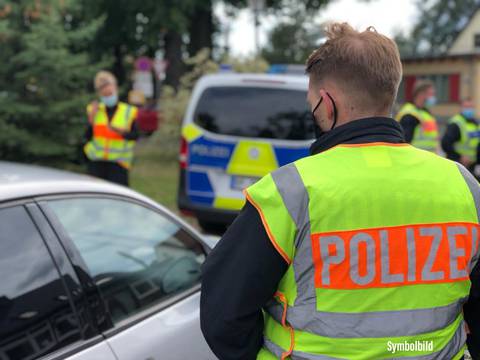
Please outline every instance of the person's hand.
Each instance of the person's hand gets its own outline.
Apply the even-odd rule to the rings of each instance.
[[[464,155],[462,155],[460,159],[460,163],[466,167],[468,167],[473,164],[473,161],[468,157]]]
[[[110,130],[111,130],[117,133],[118,134],[123,136],[126,132],[126,131],[117,127],[113,126],[109,124],[108,126]]]
[[[95,100],[90,103],[90,110],[87,115],[88,115],[88,120],[91,126],[92,124],[93,126],[94,119],[98,110],[98,108],[99,104],[97,100]]]

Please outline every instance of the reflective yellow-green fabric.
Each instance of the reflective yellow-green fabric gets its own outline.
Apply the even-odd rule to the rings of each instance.
[[[420,123],[415,129],[411,144],[416,147],[433,152],[437,151],[439,143],[439,135],[436,120],[431,114],[423,109],[419,109],[413,103],[405,103],[395,117],[396,121],[400,121],[403,116],[407,115],[411,115],[418,119]]]
[[[284,204],[277,190],[271,174],[268,174],[244,191],[247,198],[256,208],[259,212],[264,226],[271,241],[274,246],[280,253],[287,263],[291,263],[291,259],[294,257],[295,251],[294,244],[292,240],[295,236],[297,230],[294,222]],[[279,221],[282,221],[282,226],[278,226]]]
[[[460,131],[460,140],[455,143],[454,147],[457,153],[464,156],[467,156],[471,161],[476,162],[477,154],[477,150],[479,143],[479,139],[478,135],[479,127],[477,124],[467,121],[463,115],[457,114],[449,120],[449,122],[457,125]]]
[[[469,187],[455,163],[433,154],[405,144],[397,145],[379,143],[354,146],[341,145],[319,154],[296,161],[293,165],[297,170],[309,199],[307,223],[311,234],[424,224],[465,223],[478,224],[478,216],[474,200]],[[289,267],[278,289],[285,297],[287,306],[285,315],[288,323],[288,316],[295,308],[313,305],[313,312],[306,313],[313,318],[316,312],[328,314],[365,314],[375,312],[415,311],[440,308],[454,305],[469,294],[470,281],[464,279],[447,283],[439,282],[434,283],[344,290],[316,287],[313,299],[302,297],[309,283],[313,288],[314,278],[308,279],[308,272],[298,273],[298,263],[313,262],[312,255],[299,259],[300,254],[312,254],[304,248],[311,246],[309,234],[296,246],[295,240],[304,229],[297,228],[285,200],[272,176],[268,175],[246,190],[248,198],[256,207],[261,215],[268,232],[273,235],[277,249],[289,256]],[[460,311],[454,321],[435,331],[393,337],[336,337],[322,336],[301,328],[295,328],[293,351],[308,354],[335,358],[362,359],[397,358],[432,354],[450,345],[455,352],[454,358],[460,358],[461,350],[449,341],[458,341],[463,325]],[[281,324],[270,313],[265,313],[265,338],[281,348],[285,356],[292,345],[291,335],[287,326]],[[388,340],[398,342],[433,341],[435,350],[419,353],[411,352],[390,354],[385,347]],[[262,359],[281,358],[264,347],[257,358]],[[431,174],[442,174],[441,178]],[[282,168],[275,172],[282,173]]]
[[[355,299],[352,298],[352,290],[326,289],[316,289],[317,299],[329,299],[329,301],[317,301],[317,310],[331,312],[341,312],[345,313],[354,312],[383,311],[406,310],[418,308],[441,307],[451,304],[458,299],[459,294],[468,295],[471,286],[470,281],[460,281],[454,283],[434,284],[419,284],[400,287],[391,287],[380,289],[375,288],[361,289],[354,290],[355,295]]]
[[[109,121],[105,105],[101,102],[96,109],[91,104],[87,108],[87,114],[93,114],[93,124],[92,122],[93,134],[92,138],[84,147],[84,151],[88,159],[95,161],[99,160],[116,162],[128,169],[132,165],[134,147],[136,142],[133,140],[126,140],[108,128],[109,126],[127,132],[131,130],[132,125],[136,118],[137,114],[137,108],[122,102],[119,102],[115,113],[109,125]]]

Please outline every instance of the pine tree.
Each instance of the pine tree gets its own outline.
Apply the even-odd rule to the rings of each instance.
[[[75,17],[77,9],[68,5],[66,1],[40,1],[18,1],[13,5],[9,5],[11,11],[0,20],[0,65],[0,143],[0,159],[5,160],[50,163],[60,163],[73,160],[79,156],[79,147],[86,122],[85,107],[92,95],[90,91],[93,75],[107,63],[92,63],[89,57],[88,49],[100,25],[102,18],[90,22],[78,21]]]

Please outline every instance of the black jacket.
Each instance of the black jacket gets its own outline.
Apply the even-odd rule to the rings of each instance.
[[[255,359],[263,343],[263,317],[261,309],[271,300],[280,281],[287,269],[287,264],[270,242],[258,213],[248,201],[236,219],[210,254],[202,268],[203,275],[201,301],[201,326],[203,334],[214,353],[222,360],[242,360]],[[370,118],[351,122],[326,133],[313,143],[310,150],[312,154],[319,153],[339,144],[349,144],[379,142],[404,143],[402,129],[396,121],[386,118]],[[475,302],[471,302],[469,310],[466,314],[468,320],[477,337],[476,341],[480,344],[480,320],[476,309],[480,309],[480,268],[478,265],[475,272],[477,277],[472,291],[476,294]]]
[[[407,114],[409,115],[405,115],[400,119],[400,123],[402,127],[404,134],[405,141],[408,143],[411,143],[414,135],[414,132],[416,128],[420,123],[420,122],[417,118],[412,115]]]

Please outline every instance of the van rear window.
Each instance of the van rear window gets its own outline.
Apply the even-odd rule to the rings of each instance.
[[[227,135],[262,138],[297,140],[306,140],[314,138],[314,133],[309,106],[306,101],[306,91],[252,87],[212,87],[205,90],[201,96],[194,114],[194,120],[197,125],[211,132]]]

